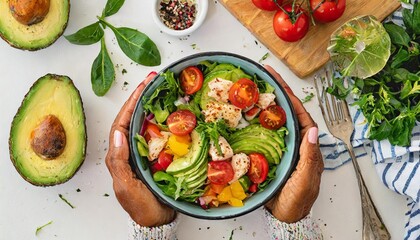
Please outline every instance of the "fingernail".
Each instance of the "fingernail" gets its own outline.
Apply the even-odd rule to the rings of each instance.
[[[117,130],[115,130],[114,133],[114,146],[117,148],[121,146],[122,144],[122,140],[123,136],[122,132],[121,132]]]
[[[153,71],[152,71],[146,76],[148,77],[153,74],[155,74],[156,76],[157,72]]]
[[[318,129],[317,127],[313,127],[308,130],[308,141],[313,144],[317,144],[318,138]]]

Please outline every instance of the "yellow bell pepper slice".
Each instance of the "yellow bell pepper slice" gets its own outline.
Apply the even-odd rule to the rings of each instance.
[[[232,194],[233,197],[238,199],[240,200],[244,200],[247,196],[242,186],[239,181],[234,181],[230,186]]]
[[[217,199],[221,202],[227,202],[232,198],[232,194],[230,186],[226,186],[228,187],[225,187],[222,191],[217,197]]]
[[[189,135],[185,136],[177,136],[172,134],[169,138],[168,141],[167,146],[172,153],[178,157],[186,155],[188,153],[191,141],[191,139]]]
[[[234,207],[240,207],[244,205],[242,200],[238,200],[240,199],[234,198],[232,197],[228,202],[228,204]]]

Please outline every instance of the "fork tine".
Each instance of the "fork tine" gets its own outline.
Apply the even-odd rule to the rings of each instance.
[[[334,125],[334,121],[336,120],[331,109],[332,109],[330,101],[328,97],[328,95],[331,95],[329,94],[325,94],[325,90],[324,92],[324,98],[325,106],[327,111],[328,119],[330,125]]]
[[[334,117],[334,120],[338,120],[337,121],[342,119],[341,110],[338,105],[338,101],[336,97],[330,94],[325,94],[328,95],[329,95],[332,108]],[[331,78],[332,80],[332,73],[331,71],[327,71],[327,74],[326,79],[328,87],[332,87]]]
[[[325,95],[324,87],[322,83],[322,78],[321,76],[317,74],[314,79],[315,79],[315,87],[319,104],[324,120],[328,120],[327,125],[330,124],[329,118],[330,119],[332,119],[328,116],[327,115],[324,106],[324,98],[326,94]],[[321,85],[322,89],[320,89],[319,84]]]
[[[350,114],[350,112],[348,108],[348,106],[346,102],[347,101],[341,101],[341,103],[343,110],[342,112],[344,113],[344,117],[346,121],[352,121]]]

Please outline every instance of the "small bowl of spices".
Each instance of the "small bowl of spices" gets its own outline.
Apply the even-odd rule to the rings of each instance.
[[[203,23],[207,13],[208,7],[208,0],[156,0],[153,6],[153,16],[154,20],[160,29],[165,33],[175,36],[184,36],[190,34],[198,28]]]

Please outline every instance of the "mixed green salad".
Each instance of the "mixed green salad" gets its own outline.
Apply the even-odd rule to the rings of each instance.
[[[349,65],[341,71],[342,75],[333,79],[333,87],[328,89],[329,92],[341,98],[346,98],[351,92],[357,98],[353,104],[359,108],[365,117],[368,125],[368,135],[369,139],[381,140],[388,139],[392,145],[410,146],[412,129],[420,118],[420,3],[415,3],[413,9],[403,9],[402,13],[404,28],[391,22],[379,23],[384,30],[385,37],[378,37],[382,40],[371,44],[369,49],[365,48],[360,51],[356,48],[351,47],[346,43],[365,46],[364,35],[370,38],[376,34],[363,34],[365,29],[372,29],[366,24],[362,24],[363,29],[356,29],[356,27],[348,26],[338,35],[338,39],[331,48],[338,49],[339,45],[349,55],[355,56]],[[384,57],[386,63],[379,68],[376,74],[360,75],[360,73],[378,67],[378,61],[368,60],[362,54],[372,56],[368,59]],[[349,82],[344,82],[345,76],[354,76]],[[383,50],[385,46],[390,54],[385,54]],[[383,42],[387,38],[390,44]],[[342,54],[335,57],[342,58]],[[339,63],[346,62],[340,59]]]
[[[148,165],[152,173],[154,181],[165,194],[173,198],[196,203],[205,209],[226,203],[232,206],[243,206],[243,201],[254,193],[265,189],[268,183],[274,179],[276,170],[286,148],[284,139],[288,132],[285,126],[286,114],[282,107],[277,104],[273,86],[255,76],[244,72],[241,68],[228,63],[222,63],[205,61],[193,66],[188,66],[177,75],[169,70],[162,74],[164,81],[156,88],[152,94],[143,98],[142,102],[146,117],[139,132],[136,136],[138,153],[149,160]]]

